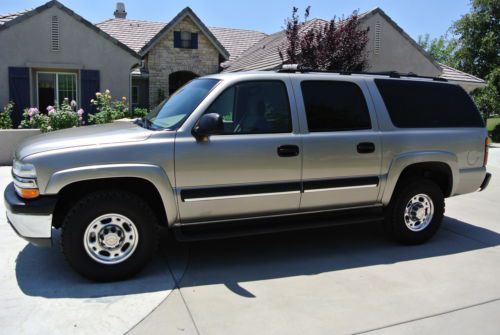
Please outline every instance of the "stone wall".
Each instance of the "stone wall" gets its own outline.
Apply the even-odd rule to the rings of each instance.
[[[149,98],[150,106],[153,107],[159,103],[159,91],[162,90],[167,98],[169,90],[169,75],[174,72],[181,71],[189,71],[201,76],[218,72],[219,68],[219,52],[215,47],[201,31],[188,15],[185,18],[167,32],[163,37],[149,52],[146,60],[149,72]],[[174,48],[174,31],[188,31],[193,33],[198,32],[198,49],[190,49]]]

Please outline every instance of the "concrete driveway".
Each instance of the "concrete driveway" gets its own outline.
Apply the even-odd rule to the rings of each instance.
[[[414,334],[430,333],[451,334],[500,334],[500,210],[500,148],[491,148],[489,169],[495,175],[488,189],[484,192],[448,199],[445,221],[440,232],[428,244],[410,247],[397,245],[386,239],[376,224],[370,224],[225,240],[180,244],[165,237],[165,246],[157,255],[154,264],[138,277],[130,281],[102,285],[88,282],[73,274],[64,261],[57,248],[47,250],[37,249],[18,239],[1,220],[0,227],[0,297],[2,304],[0,311],[0,326],[3,333],[64,333],[70,330],[85,333],[94,331],[118,334],[128,331],[132,334]],[[8,178],[8,170],[0,167],[1,180]]]

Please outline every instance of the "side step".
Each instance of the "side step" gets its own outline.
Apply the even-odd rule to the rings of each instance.
[[[309,229],[368,222],[374,222],[383,220],[383,207],[375,207],[375,208],[343,210],[317,214],[299,214],[273,218],[265,218],[248,220],[235,220],[211,223],[187,224],[178,223],[173,225],[172,229],[177,240],[182,241],[194,241],[214,239],[220,239],[244,236],[266,234],[287,231]]]

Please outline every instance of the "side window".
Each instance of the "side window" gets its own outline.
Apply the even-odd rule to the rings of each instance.
[[[250,82],[241,82],[225,90],[212,104],[205,113],[217,113],[222,116],[224,123],[224,134],[250,134],[273,133],[287,133],[292,131],[292,126],[290,109],[286,87],[282,81],[252,81]]]
[[[342,131],[354,130],[371,129],[371,124],[369,112],[361,89],[355,84],[350,82],[334,81],[303,81],[301,84],[302,93],[304,101],[308,126],[310,132]]]

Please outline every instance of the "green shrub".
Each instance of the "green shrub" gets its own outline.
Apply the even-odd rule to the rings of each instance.
[[[124,97],[119,101],[112,101],[112,97],[109,90],[105,90],[105,93],[97,92],[96,94],[96,98],[91,100],[91,104],[96,106],[97,113],[89,115],[89,124],[103,124],[112,122],[115,120],[124,118],[129,116],[127,104],[126,97]]]
[[[13,102],[9,102],[4,106],[3,111],[4,112],[0,112],[0,129],[12,129],[13,126],[11,116],[14,104]]]
[[[491,133],[491,137],[494,143],[500,143],[500,124],[497,124]]]
[[[132,118],[141,118],[146,116],[149,112],[147,108],[134,108],[131,115]]]
[[[41,129],[42,132],[46,132],[69,128],[81,126],[83,123],[83,116],[84,112],[82,108],[77,111],[73,111],[76,109],[76,102],[69,103],[68,99],[64,99],[62,106],[47,106],[47,114],[43,114],[35,106],[24,110],[23,119],[19,127],[20,128],[25,128]]]

